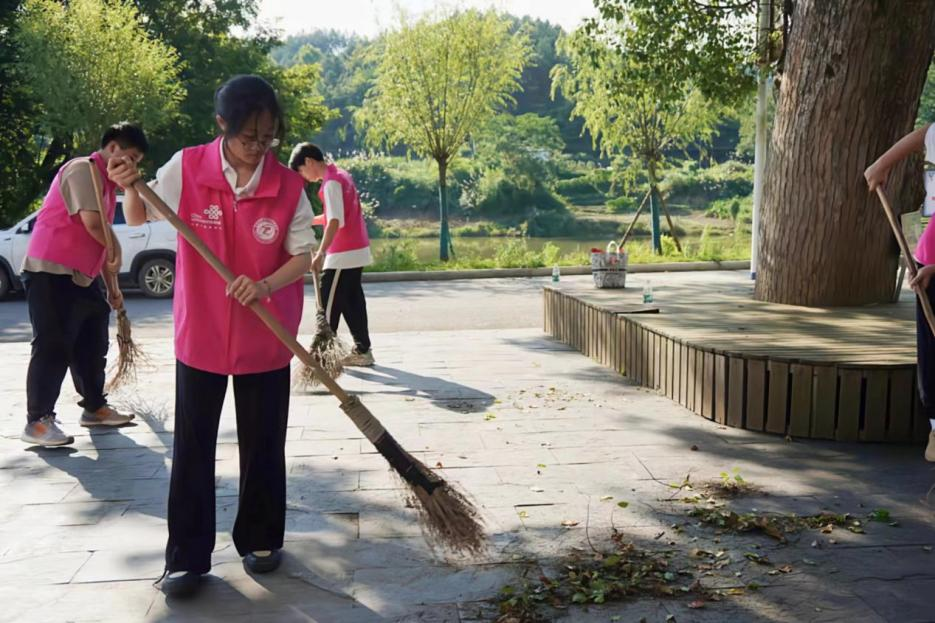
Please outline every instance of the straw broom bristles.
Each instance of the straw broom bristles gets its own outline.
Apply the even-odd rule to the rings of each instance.
[[[107,391],[113,391],[127,383],[135,383],[137,379],[137,367],[145,361],[146,357],[140,346],[133,341],[131,334],[131,325],[125,308],[121,307],[117,312],[116,318],[117,330],[116,338],[118,347],[118,357],[111,368],[112,377],[107,385]]]
[[[313,273],[314,286],[316,293],[316,332],[308,351],[325,373],[332,379],[338,378],[344,372],[344,361],[351,351],[349,345],[334,332],[331,328],[323,308],[317,273]],[[298,382],[305,386],[314,387],[321,383],[314,369],[303,363],[298,376]]]
[[[128,382],[136,382],[136,367],[144,358],[143,351],[133,342],[130,322],[121,296],[121,305],[117,310],[117,328],[118,358],[112,368],[112,377],[107,386],[107,391],[113,391]],[[106,244],[105,264],[103,268],[104,281],[108,291],[112,295],[120,293],[117,273],[119,262],[114,241],[114,235],[103,205],[101,182],[97,165],[89,160],[88,165],[102,223],[103,234]]]

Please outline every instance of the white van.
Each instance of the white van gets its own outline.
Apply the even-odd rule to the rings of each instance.
[[[174,290],[177,239],[176,232],[168,222],[159,221],[136,227],[126,225],[122,209],[122,198],[118,196],[113,230],[117,236],[123,251],[122,272],[119,279],[123,285],[139,288],[146,296],[154,298],[170,298]],[[10,292],[22,289],[20,271],[38,211],[6,230],[0,230],[0,299]]]

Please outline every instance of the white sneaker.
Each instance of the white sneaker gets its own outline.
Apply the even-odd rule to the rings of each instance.
[[[935,430],[930,432],[927,446],[924,455],[926,461],[931,462],[935,462]]]
[[[375,362],[372,351],[372,348],[365,353],[359,353],[355,347],[354,349],[343,361],[343,366],[356,367],[366,367],[373,366]]]
[[[74,443],[74,438],[64,433],[59,426],[60,422],[56,420],[54,415],[47,415],[37,421],[28,423],[25,428],[21,436],[22,441],[33,445],[37,445],[45,447],[51,447],[67,445]]]

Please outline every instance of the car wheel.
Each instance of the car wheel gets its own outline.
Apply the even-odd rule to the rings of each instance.
[[[0,267],[0,300],[4,299],[10,292],[12,288],[12,282],[10,277],[8,273],[4,267]]]
[[[144,295],[151,298],[168,298],[173,295],[175,279],[175,264],[170,260],[159,258],[145,262],[138,273],[137,282]]]

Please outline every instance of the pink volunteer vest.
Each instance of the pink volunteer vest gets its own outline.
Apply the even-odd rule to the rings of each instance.
[[[255,281],[268,277],[292,257],[285,251],[284,242],[304,183],[301,177],[279,163],[272,152],[266,155],[259,185],[253,197],[237,200],[222,171],[219,138],[212,143],[184,149],[182,160],[183,179],[179,215],[235,275],[245,275]],[[188,243],[179,236],[176,263],[177,280],[174,301],[176,357],[188,366],[213,373],[241,375],[271,371],[287,366],[292,355],[251,311],[225,295],[225,283]],[[262,301],[293,335],[297,334],[303,306],[303,283],[300,279],[273,294],[271,301]]]
[[[919,239],[915,253],[916,258],[921,264],[926,265],[935,263],[935,226],[932,225],[935,221],[934,217],[927,225]]]
[[[88,233],[78,214],[70,215],[60,190],[61,178],[63,166],[56,175],[44,200],[34,226],[27,250],[27,255],[33,258],[55,262],[94,278],[100,273],[105,257],[105,248]],[[101,175],[104,208],[107,212],[107,221],[113,223],[116,203],[115,185],[109,180],[106,171],[106,164],[101,156],[96,152],[89,157],[97,166]],[[87,158],[78,158],[76,166],[86,166]],[[97,209],[97,206],[87,206],[87,209]]]
[[[344,227],[338,229],[328,250],[329,254],[351,251],[367,248],[369,244],[369,239],[359,200],[358,194],[351,175],[347,172],[338,168],[333,164],[328,164],[326,173],[323,178],[319,192],[319,197],[324,205],[324,185],[329,181],[334,180],[340,183],[343,192],[344,214]],[[326,213],[326,218],[331,218]]]

